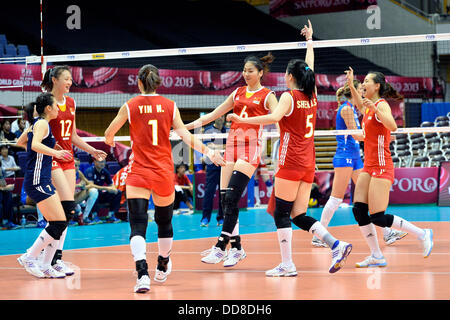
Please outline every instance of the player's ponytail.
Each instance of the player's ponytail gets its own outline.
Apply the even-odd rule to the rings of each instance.
[[[258,70],[259,71],[263,70],[263,78],[270,70],[270,65],[275,59],[275,58],[270,51],[268,54],[260,58],[259,58],[255,56],[248,56],[244,61],[244,66],[247,62],[251,62]]]
[[[52,106],[54,101],[54,97],[52,93],[47,92],[41,94],[37,97],[35,102],[29,103],[25,108],[28,119],[31,122],[33,122],[34,116],[34,112],[35,110],[38,114],[38,115],[42,117],[45,113],[45,108],[48,106]]]
[[[398,100],[403,100],[404,97],[395,90],[390,84],[386,82],[385,75],[380,72],[372,71],[368,74],[372,74],[374,83],[376,83],[380,84],[379,92],[379,96],[383,98],[390,98]]]
[[[153,65],[149,64],[142,66],[138,74],[138,79],[142,82],[143,88],[145,93],[150,93],[155,92],[158,87],[160,86],[161,82],[161,78],[160,78],[158,69]]]
[[[339,107],[342,103],[344,98],[346,98],[346,100],[350,100],[351,98],[351,91],[349,86],[347,85],[349,84],[345,84],[343,87],[339,88],[336,92],[336,97]],[[360,85],[360,81],[355,79],[353,82],[354,87],[356,88]]]
[[[49,69],[45,72],[44,77],[41,83],[41,87],[47,92],[51,92],[53,88],[53,83],[52,78],[54,78],[58,79],[59,77],[63,72],[63,71],[67,71],[71,72],[70,68],[69,67],[64,65],[65,66],[57,66],[53,68]]]
[[[309,67],[305,61],[298,59],[292,59],[288,64],[287,69],[287,73],[292,75],[296,82],[298,88],[311,99],[313,94],[315,90],[315,74],[313,70]]]

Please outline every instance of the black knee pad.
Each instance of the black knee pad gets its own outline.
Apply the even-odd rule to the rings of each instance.
[[[67,226],[67,222],[65,221],[49,221],[48,226],[45,228],[46,232],[56,240],[59,240],[62,234],[66,228]]]
[[[386,227],[391,227],[393,222],[394,218],[392,215],[386,214],[385,213],[383,210],[382,212],[380,212],[370,215],[370,219],[373,224],[383,228]]]
[[[174,204],[172,203],[171,205],[163,207],[160,207],[155,205],[155,214],[154,219],[158,227],[158,238],[172,238],[173,236],[172,218],[173,216],[173,208]]]
[[[296,226],[305,231],[309,232],[313,224],[317,222],[317,220],[311,217],[306,215],[306,213],[303,213],[299,215],[292,219],[292,221]]]
[[[367,225],[371,223],[371,220],[369,215],[368,204],[360,202],[356,202],[354,205],[352,210],[355,218],[359,226],[363,226]]]
[[[277,229],[286,228],[290,228],[291,226],[290,214],[294,203],[293,201],[286,201],[282,199],[275,197],[276,204],[274,214],[274,219]]]
[[[224,202],[226,194],[227,189],[220,189],[219,194],[220,192],[220,196],[219,200],[220,199],[219,204],[221,207],[223,212],[224,210]]]
[[[67,221],[68,222],[72,220],[75,214],[75,211],[76,205],[75,201],[61,201],[62,206],[64,210],[64,211]]]
[[[148,216],[147,212],[149,199],[128,199],[127,201],[129,216],[130,225],[131,229],[130,240],[134,236],[142,236],[145,240],[146,236],[146,232],[148,224]]]

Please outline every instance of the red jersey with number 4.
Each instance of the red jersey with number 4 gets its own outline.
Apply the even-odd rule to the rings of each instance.
[[[68,96],[64,96],[64,104],[58,104],[58,114],[57,118],[52,120],[49,122],[51,129],[52,133],[54,136],[58,145],[64,149],[69,151],[73,153],[72,144],[72,135],[75,119],[76,105],[74,99]]]
[[[362,124],[362,128],[364,136],[364,167],[394,168],[389,147],[391,139],[391,134],[389,129],[385,127],[375,114],[375,112],[366,108],[366,109]],[[387,102],[383,99],[379,99],[375,104],[375,106],[382,102]]]
[[[129,172],[146,175],[150,169],[155,174],[165,179],[173,177],[173,162],[171,144],[169,138],[170,132],[176,112],[176,102],[156,94],[145,94],[132,98],[127,102],[128,118],[130,130],[131,145],[134,156],[134,160]]]
[[[291,169],[315,170],[315,157],[314,132],[316,123],[317,103],[317,98],[315,94],[310,98],[300,90],[291,90],[290,93],[292,101],[290,111],[279,121],[280,131],[279,163],[279,168]]]
[[[248,87],[244,86],[236,89],[233,95],[234,104],[233,113],[234,113],[244,118],[265,115],[269,113],[269,109],[267,102],[269,95],[274,92],[264,87],[263,87],[256,91],[248,91]],[[260,139],[264,125],[259,125],[236,123],[232,122],[227,140],[233,139],[239,141]]]

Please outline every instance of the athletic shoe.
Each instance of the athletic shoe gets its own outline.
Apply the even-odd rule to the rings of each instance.
[[[36,277],[41,278],[45,278],[44,274],[40,269],[38,260],[30,256],[26,253],[25,253],[18,258],[17,259],[20,265],[24,267],[27,272]]]
[[[180,209],[174,209],[173,211],[173,215],[179,215],[180,213]]]
[[[352,250],[352,245],[343,241],[340,241],[337,247],[333,250],[332,251],[332,262],[329,271],[329,273],[334,273],[340,270],[344,264],[348,256]]]
[[[20,228],[21,226],[15,224],[10,221],[3,226],[8,230],[15,230]]]
[[[217,226],[222,226],[223,225],[224,219],[219,219],[217,223]]]
[[[424,240],[422,240],[423,246],[423,254],[424,258],[427,258],[431,253],[433,246],[433,233],[432,229],[425,229],[425,233],[426,232]]]
[[[47,224],[47,221],[45,219],[41,219],[43,220],[38,221],[37,226],[37,228],[45,228]]]
[[[185,211],[185,215],[191,215],[195,212],[194,211],[193,209],[187,209],[189,210]]]
[[[91,225],[95,224],[93,221],[88,218],[87,218],[83,220],[83,225]]]
[[[121,220],[116,218],[115,216],[112,216],[106,219],[108,220],[105,220],[109,223],[120,223],[121,221]]]
[[[47,267],[41,266],[41,270],[46,278],[65,278],[66,276],[66,274],[57,270],[51,266],[45,266]]]
[[[149,291],[150,289],[150,279],[148,275],[143,275],[141,278],[137,279],[137,282],[135,287],[134,288],[134,292],[137,293],[145,293]]]
[[[317,247],[321,247],[328,248],[329,246],[324,242],[320,239],[315,236],[313,236],[311,243],[313,246]]]
[[[202,219],[200,226],[203,227],[208,227],[209,223],[208,219],[207,218],[203,218],[205,219]]]
[[[255,208],[257,208],[261,206],[261,202],[260,201],[256,201],[254,205]]]
[[[68,263],[61,260],[57,260],[56,265],[55,263],[52,267],[56,270],[60,272],[65,273],[65,275],[70,276],[74,274],[74,270],[72,269],[65,263]]]
[[[172,269],[172,262],[170,258],[166,266],[166,271],[162,271],[158,269],[160,268],[164,269],[164,265],[162,263],[162,259],[164,259],[160,256],[158,256],[158,265],[155,270],[155,275],[154,280],[158,282],[162,283],[166,281],[169,274],[171,273]]]
[[[383,267],[387,266],[387,263],[385,258],[384,257],[378,258],[376,258],[372,256],[367,256],[364,261],[355,263],[357,268],[377,267]]]
[[[227,251],[226,250],[222,250],[218,247],[212,246],[212,248],[202,252],[203,253],[201,254],[206,256],[200,260],[203,262],[209,264],[216,264],[226,259],[227,255]]]
[[[92,224],[101,224],[104,222],[100,219],[98,218],[100,217],[95,217],[92,221]]]
[[[390,245],[399,240],[405,237],[405,236],[409,233],[401,231],[392,229],[391,230],[388,235],[383,237],[383,240],[387,243],[385,244]]]
[[[265,275],[268,277],[293,277],[297,276],[296,266],[292,263],[288,266],[286,266],[281,263],[278,266],[270,270],[266,271]]]
[[[232,267],[236,265],[239,261],[243,260],[246,256],[246,254],[243,248],[240,249],[242,250],[238,250],[237,248],[231,248],[228,253],[223,265],[225,267]]]

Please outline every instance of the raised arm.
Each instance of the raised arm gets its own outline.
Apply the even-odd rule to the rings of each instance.
[[[363,99],[354,86],[354,73],[353,69],[350,67],[348,68],[350,69],[345,71],[347,79],[347,84],[350,88],[352,97],[355,103],[355,105],[362,114],[364,114],[365,110],[365,108],[363,104]]]
[[[354,130],[358,130],[355,119],[354,118],[354,113],[351,107],[347,105],[348,106],[343,107],[341,111],[341,115],[346,125],[347,129]],[[364,140],[364,136],[362,134],[358,134],[356,135],[352,135],[353,138],[357,140],[362,141]]]
[[[105,132],[105,144],[115,147],[114,137],[117,132],[121,129],[128,119],[128,115],[126,103],[119,109],[118,113],[108,127]]]
[[[306,38],[307,42],[307,47],[305,61],[312,70],[314,71],[314,52],[312,38],[313,34],[313,30],[312,25],[309,19],[308,20],[308,26],[304,25],[304,27],[301,31],[301,34]]]

